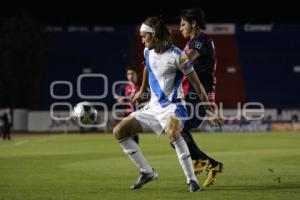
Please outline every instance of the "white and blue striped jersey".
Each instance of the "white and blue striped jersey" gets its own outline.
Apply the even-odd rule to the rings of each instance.
[[[171,103],[180,102],[184,97],[181,83],[183,75],[187,75],[193,71],[193,67],[186,54],[177,47],[171,44],[170,44],[163,53],[155,53],[154,49],[150,50],[145,48],[144,52],[149,79],[149,83],[151,91],[151,97],[150,104],[158,102],[163,108]]]

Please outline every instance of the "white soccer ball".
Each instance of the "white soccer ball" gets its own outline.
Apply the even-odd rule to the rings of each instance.
[[[91,103],[84,101],[79,103],[74,107],[72,115],[74,119],[79,121],[84,124],[93,124],[96,122],[97,118],[97,114],[98,114],[96,109],[95,109]]]

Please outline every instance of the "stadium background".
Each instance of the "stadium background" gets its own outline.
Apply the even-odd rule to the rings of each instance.
[[[0,200],[62,199],[66,200],[87,199],[200,199],[212,200],[265,199],[275,200],[288,199],[300,199],[300,173],[299,122],[300,112],[299,81],[300,20],[298,6],[288,1],[273,2],[253,1],[232,2],[228,1],[148,2],[98,2],[94,5],[90,2],[45,2],[2,2],[0,10],[0,108],[12,106],[14,122],[11,141],[0,141]],[[133,192],[128,188],[136,178],[137,172],[113,138],[109,129],[88,129],[82,134],[77,134],[80,130],[76,124],[63,120],[51,120],[49,110],[54,102],[62,105],[55,108],[57,115],[65,116],[66,103],[74,105],[79,101],[77,79],[80,74],[101,73],[109,76],[109,89],[115,80],[125,80],[125,69],[128,64],[136,64],[141,70],[142,50],[137,33],[138,26],[148,15],[162,15],[172,30],[174,42],[182,48],[185,42],[176,30],[178,22],[178,14],[181,9],[197,6],[205,10],[209,24],[209,35],[214,38],[217,51],[218,63],[217,73],[218,81],[217,102],[223,102],[229,115],[236,113],[236,103],[258,101],[264,103],[266,117],[260,121],[226,120],[222,130],[215,130],[208,126],[200,127],[203,134],[196,131],[193,136],[202,149],[210,155],[224,163],[226,169],[217,179],[215,185],[197,194],[186,193],[184,179],[173,150],[169,146],[165,134],[158,139],[151,134],[141,134],[141,147],[150,162],[160,174],[160,178],[139,191]],[[89,95],[98,94],[103,90],[103,82],[98,79],[87,79],[82,85],[82,92]],[[55,100],[51,95],[51,83],[62,80],[66,82],[54,86],[54,93],[65,97]],[[105,102],[110,108],[114,101],[110,90],[108,96],[100,100],[89,99],[87,100]],[[206,177],[205,173],[196,177],[202,183]],[[73,93],[69,95],[70,91],[69,82],[73,87]]]

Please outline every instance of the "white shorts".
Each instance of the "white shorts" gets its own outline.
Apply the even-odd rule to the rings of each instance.
[[[173,115],[177,117],[181,120],[181,128],[183,128],[185,120],[187,119],[187,111],[183,103],[172,103],[165,107],[163,107],[158,103],[156,104],[147,104],[141,109],[129,114],[139,121],[143,129],[144,130],[151,129],[158,135],[159,135],[166,129],[168,116]]]

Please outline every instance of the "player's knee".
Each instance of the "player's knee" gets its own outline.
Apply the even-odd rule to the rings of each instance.
[[[173,130],[169,130],[168,133],[168,135],[169,143],[172,144],[178,140],[179,138],[177,133],[175,133],[177,132]]]
[[[124,138],[122,133],[124,133],[124,131],[122,131],[122,127],[118,125],[114,127],[113,130],[113,134],[115,138],[115,139],[120,140]]]
[[[118,139],[118,137],[119,131],[117,126],[113,128],[113,134],[116,139]]]

